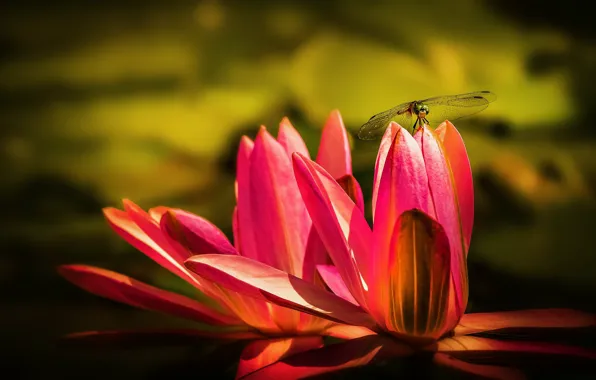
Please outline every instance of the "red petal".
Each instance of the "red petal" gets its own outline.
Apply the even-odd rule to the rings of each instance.
[[[244,379],[299,379],[334,372],[345,369],[359,367],[369,364],[374,360],[411,354],[412,350],[386,338],[376,336],[367,336],[342,343],[334,344],[318,349],[291,356],[276,363],[253,373]]]
[[[230,243],[224,233],[209,221],[201,217],[185,211],[177,209],[172,209],[165,214],[161,221],[161,230],[190,251],[191,255],[208,253],[237,254],[236,250]]]
[[[268,300],[277,304],[325,318],[329,320],[373,328],[375,324],[367,313],[358,307],[317,286],[287,273],[253,260],[239,256],[225,255],[201,255],[193,257],[186,262],[187,267],[197,274],[223,286],[229,289],[254,298]]]
[[[69,281],[91,293],[140,308],[156,311],[213,325],[242,325],[241,321],[229,315],[223,314],[187,297],[157,288],[133,279],[127,276],[103,269],[84,265],[66,265],[59,267],[59,273]]]
[[[354,305],[358,305],[357,301],[353,297],[339,273],[336,267],[332,265],[318,265],[317,269],[319,273],[323,279],[325,283],[332,291],[334,293],[344,299],[354,304]]]
[[[251,217],[250,176],[250,158],[254,149],[254,143],[248,137],[244,136],[241,140],[237,158],[237,219],[237,229],[239,233],[239,239],[240,245],[237,244],[238,251],[244,256],[256,259],[259,255],[255,244],[255,230],[256,226],[253,225]]]
[[[587,358],[596,359],[596,351],[593,351],[579,347],[568,346],[556,344],[537,342],[515,341],[505,341],[469,336],[458,336],[444,339],[438,342],[437,351],[455,356],[464,358],[488,352],[495,353],[499,352],[506,353],[525,353],[538,354],[567,355]]]
[[[456,188],[461,218],[462,229],[466,245],[466,254],[467,254],[471,239],[474,219],[474,191],[471,166],[462,137],[452,123],[446,121],[436,128],[435,133],[439,138],[445,150],[454,177]]]
[[[436,364],[456,369],[460,371],[480,376],[485,378],[494,379],[511,380],[526,379],[523,373],[516,369],[498,366],[488,365],[473,364],[462,361],[448,355],[438,353],[434,355],[433,360]]]
[[[323,129],[316,162],[324,168],[333,178],[337,179],[352,174],[352,166],[351,151],[347,132],[344,126],[342,118],[338,109],[331,112]]]
[[[511,311],[487,313],[480,313],[464,314],[455,330],[456,335],[464,335],[478,333],[487,331],[511,328],[575,328],[592,326],[596,325],[596,315],[568,309],[532,309],[528,310]]]
[[[111,208],[105,208],[103,212],[109,224],[115,232],[119,234],[123,239],[166,269],[177,275],[199,289],[203,289],[204,285],[198,278],[184,267],[183,262],[186,258],[174,250],[162,247],[150,238],[132,221],[127,213],[117,209]]]
[[[277,140],[286,151],[290,158],[293,152],[298,152],[308,157],[309,157],[309,152],[302,138],[296,129],[292,125],[287,117],[284,117],[281,122],[279,126],[278,136]]]
[[[249,343],[242,352],[236,376],[237,379],[242,378],[260,369],[292,355],[319,348],[323,346],[323,342],[321,337],[313,336],[306,337],[284,338],[277,339],[257,340]]]
[[[262,338],[262,335],[252,331],[203,331],[194,329],[174,330],[163,329],[161,330],[141,330],[119,331],[90,331],[70,334],[64,337],[62,342],[66,344],[75,346],[88,345],[95,347],[102,346],[126,346],[145,347],[153,345],[161,346],[166,345],[179,345],[196,344],[207,339],[220,339],[233,340],[256,339]]]
[[[350,292],[360,305],[366,306],[364,293],[370,278],[369,271],[371,258],[369,245],[372,239],[371,232],[362,212],[349,197],[337,182],[319,165],[298,154],[293,154],[294,170],[303,199],[315,226],[333,262],[336,266]]]

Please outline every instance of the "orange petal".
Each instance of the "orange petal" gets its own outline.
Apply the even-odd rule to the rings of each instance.
[[[487,313],[479,313],[465,314],[461,319],[459,324],[455,329],[456,335],[464,335],[478,333],[487,331],[511,328],[575,328],[592,326],[596,325],[596,315],[579,311],[567,309],[531,309],[529,310],[511,311]]]
[[[347,340],[358,338],[371,335],[376,335],[377,333],[367,328],[361,326],[357,326],[341,324],[334,324],[322,332],[323,335]]]
[[[345,176],[337,178],[338,183],[344,190],[361,211],[364,212],[365,210],[364,200],[361,188],[355,177],[352,175],[345,175]]]
[[[326,122],[322,132],[321,139],[316,161],[321,166],[336,179],[352,174],[352,166],[351,151],[347,132],[344,126],[342,118],[338,110],[333,110]]]
[[[383,294],[383,302],[386,311],[385,324],[390,331],[413,337],[437,339],[442,335],[447,314],[447,295],[449,290],[450,272],[450,262],[449,241],[441,225],[419,210],[411,210],[403,213],[396,222],[389,250],[388,266],[384,268],[387,273],[385,277],[389,279]]]
[[[241,321],[234,317],[214,310],[198,302],[184,296],[157,288],[131,278],[127,276],[100,268],[83,265],[64,265],[59,268],[59,273],[69,281],[91,293],[140,308],[156,311],[213,325],[242,325]]]
[[[433,356],[433,361],[437,364],[455,369],[464,372],[480,376],[484,378],[508,380],[514,380],[525,379],[524,373],[516,369],[498,366],[474,364],[465,362],[445,354],[438,353]]]
[[[319,348],[323,346],[322,338],[318,336],[305,336],[307,337],[283,338],[275,339],[257,340],[248,344],[242,352],[236,376],[237,379],[242,378],[260,369],[292,355]]]

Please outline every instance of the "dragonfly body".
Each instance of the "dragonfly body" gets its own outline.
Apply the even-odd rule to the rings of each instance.
[[[492,101],[496,100],[496,96],[489,91],[480,91],[463,94],[436,97],[404,103],[373,116],[359,129],[358,138],[365,140],[372,140],[381,136],[384,132],[390,121],[395,119],[399,123],[406,126],[413,121],[412,130],[412,134],[418,128],[425,124],[430,125],[431,121],[439,123],[445,120],[453,120],[479,112],[486,108]]]

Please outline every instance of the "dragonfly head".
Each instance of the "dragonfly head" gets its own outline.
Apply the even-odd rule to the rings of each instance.
[[[429,113],[429,108],[426,104],[420,103],[415,103],[414,108],[414,110],[415,114],[421,118],[425,118]]]

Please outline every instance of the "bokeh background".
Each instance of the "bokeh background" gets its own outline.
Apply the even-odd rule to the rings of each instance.
[[[188,209],[210,219],[230,236],[236,149],[240,135],[254,136],[261,123],[274,133],[281,118],[288,115],[315,153],[322,125],[332,109],[339,109],[352,133],[373,114],[412,99],[488,89],[499,96],[484,112],[457,122],[468,148],[476,183],[476,225],[470,254],[471,312],[539,307],[572,307],[595,312],[596,270],[596,171],[595,86],[596,43],[590,13],[576,0],[561,2],[474,0],[428,1],[350,0],[306,1],[177,0],[163,1],[3,1],[0,7],[0,181],[0,279],[3,364],[33,378],[55,372],[64,377],[124,376],[148,379],[185,370],[220,373],[227,367],[214,359],[224,357],[210,346],[74,352],[56,346],[56,340],[65,333],[93,329],[188,326],[187,322],[132,309],[82,292],[59,277],[54,268],[61,263],[85,263],[106,267],[168,289],[190,294],[192,290],[122,241],[105,224],[100,208],[117,205],[126,197],[147,208],[160,204]],[[354,169],[369,202],[377,142],[354,141]]]

